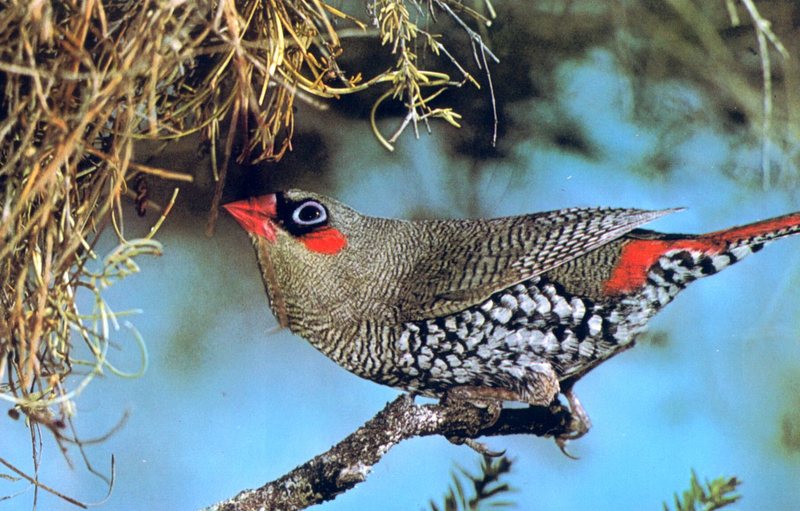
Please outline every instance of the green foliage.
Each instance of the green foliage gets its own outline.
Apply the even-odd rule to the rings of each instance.
[[[511,506],[512,502],[496,499],[499,497],[513,491],[509,484],[502,481],[503,476],[510,472],[513,462],[505,456],[494,458],[487,456],[483,456],[480,467],[480,474],[474,475],[460,467],[458,473],[452,473],[452,482],[440,506],[431,500],[430,505],[431,511],[476,511],[486,509],[492,509]]]
[[[674,494],[675,511],[712,511],[724,508],[738,501],[741,496],[734,493],[741,483],[736,477],[727,478],[720,477],[710,482],[706,481],[704,485],[700,483],[694,470],[692,470],[690,488],[684,491],[682,495]],[[664,502],[663,511],[670,511],[668,505]]]

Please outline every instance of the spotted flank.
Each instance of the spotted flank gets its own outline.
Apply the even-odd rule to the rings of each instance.
[[[459,386],[486,386],[510,388],[523,395],[533,387],[541,376],[536,367],[546,364],[554,368],[556,374],[564,374],[591,361],[604,358],[606,354],[614,351],[619,342],[615,337],[617,327],[604,320],[605,308],[588,300],[567,294],[558,285],[543,278],[537,277],[493,296],[475,308],[441,318],[405,324],[396,342],[396,348],[400,354],[398,369],[407,385],[423,393]]]

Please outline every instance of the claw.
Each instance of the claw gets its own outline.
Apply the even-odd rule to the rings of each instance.
[[[448,440],[452,443],[458,445],[466,445],[471,448],[479,454],[491,457],[499,457],[505,455],[506,450],[496,451],[492,450],[485,444],[470,438],[456,437],[449,437]]]
[[[480,454],[490,457],[496,458],[505,455],[506,451],[505,449],[498,451],[491,450],[487,445],[481,442],[475,441],[477,440],[467,438],[464,442],[465,444]]]
[[[555,439],[556,443],[562,453],[567,457],[571,459],[576,461],[580,459],[579,457],[572,454],[567,450],[567,444],[569,443],[570,439],[564,436],[560,436]]]
[[[571,413],[573,418],[573,422],[570,429],[574,435],[574,439],[580,438],[590,430],[591,426],[591,421],[587,413],[580,402],[576,394],[573,393],[572,389],[569,389],[563,393],[567,398]]]
[[[569,453],[566,448],[568,442],[579,438],[585,435],[591,429],[591,420],[577,397],[571,388],[563,391],[563,393],[567,399],[570,408],[571,416],[571,421],[569,425],[569,431],[559,436],[555,439],[556,443],[563,454],[572,459],[578,460],[579,458]]]

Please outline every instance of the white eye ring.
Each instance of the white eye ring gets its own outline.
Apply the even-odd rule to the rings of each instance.
[[[297,225],[308,226],[320,224],[327,221],[327,210],[319,203],[312,200],[308,200],[295,208],[292,214],[292,221]]]

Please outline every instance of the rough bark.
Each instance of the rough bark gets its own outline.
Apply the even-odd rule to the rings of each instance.
[[[365,480],[370,470],[393,446],[406,439],[418,436],[441,435],[455,442],[479,437],[518,434],[530,434],[538,436],[557,436],[568,432],[571,419],[568,409],[557,404],[547,407],[533,407],[502,410],[496,421],[494,413],[489,409],[476,406],[465,401],[455,400],[437,404],[417,405],[409,395],[402,395],[393,401],[356,431],[326,452],[315,457],[281,477],[258,488],[243,491],[231,499],[210,506],[202,511],[247,511],[264,510],[285,511],[301,509],[330,500]]]

